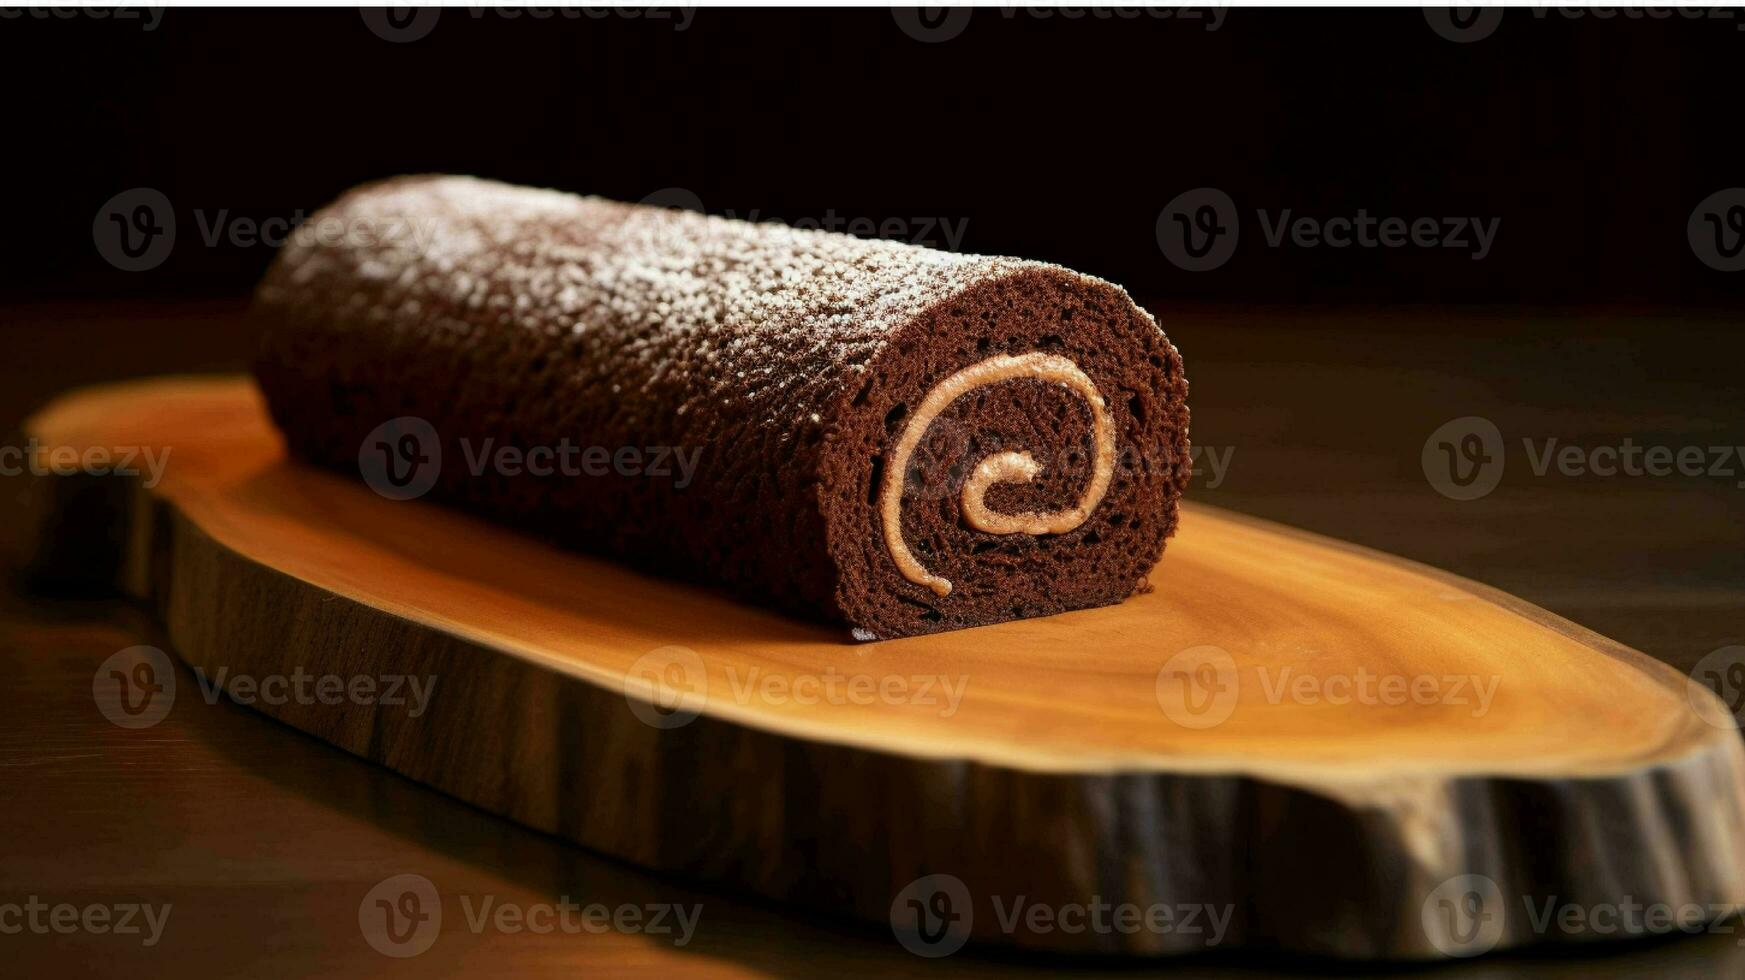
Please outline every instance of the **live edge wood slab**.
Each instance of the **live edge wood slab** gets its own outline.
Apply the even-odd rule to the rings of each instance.
[[[1410,562],[1209,508],[1189,507],[1147,594],[1113,607],[906,640],[854,645],[835,632],[565,551],[422,501],[389,501],[360,482],[288,462],[250,382],[234,378],[172,378],[83,390],[54,401],[27,425],[47,463],[56,447],[169,450],[161,480],[79,473],[34,479],[25,517],[39,532],[38,571],[77,585],[119,588],[154,604],[179,655],[201,676],[283,722],[490,811],[621,858],[819,910],[912,927],[905,899],[949,893],[951,919],[919,922],[926,937],[1077,952],[1155,954],[1201,950],[1215,941],[1209,925],[1185,929],[1183,909],[1226,920],[1217,944],[1355,957],[1431,957],[1594,936],[1536,924],[1525,906],[1695,905],[1712,917],[1745,900],[1745,750],[1720,700],[1661,663],[1505,594]],[[428,699],[262,697],[240,677],[420,677]],[[1073,907],[1169,909],[1171,928],[1062,929]],[[1018,901],[1051,909],[1053,928],[1011,914]]]

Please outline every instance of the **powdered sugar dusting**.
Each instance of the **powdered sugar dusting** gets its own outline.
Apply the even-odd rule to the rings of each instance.
[[[375,307],[365,318],[425,325],[463,338],[483,328],[479,311],[490,311],[492,328],[585,338],[595,335],[614,350],[615,384],[670,395],[673,414],[680,417],[744,398],[749,412],[780,428],[812,421],[845,379],[875,356],[894,330],[945,298],[991,278],[1039,263],[935,251],[910,245],[621,203],[464,177],[421,177],[395,180],[353,191],[317,218],[336,217],[347,225],[409,223],[416,233],[399,239],[288,246],[281,260],[291,282],[306,288],[368,281],[382,286],[381,293],[355,299]],[[777,370],[783,364],[848,366],[851,372]]]

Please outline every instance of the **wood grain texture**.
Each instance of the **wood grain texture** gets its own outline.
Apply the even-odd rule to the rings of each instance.
[[[113,574],[128,591],[156,600],[178,652],[203,672],[434,675],[439,686],[422,716],[377,706],[259,705],[266,713],[494,812],[637,862],[882,921],[898,891],[922,873],[954,873],[970,886],[976,940],[1072,950],[1153,953],[1202,948],[1203,935],[1001,931],[992,898],[1232,907],[1229,943],[1356,956],[1436,955],[1419,913],[1430,892],[1451,875],[1485,874],[1507,895],[1553,893],[1571,901],[1723,905],[1745,900],[1745,755],[1733,730],[1709,723],[1692,705],[1714,707],[1671,669],[1495,591],[1395,559],[1205,508],[1191,508],[1149,595],[1106,609],[885,644],[842,645],[827,631],[547,547],[433,506],[382,499],[361,485],[287,464],[249,386],[234,380],[169,380],[94,390],[56,402],[30,425],[45,445],[170,446],[168,477],[148,493],[129,481],[59,478],[42,482],[34,519],[44,529],[105,527],[123,547]],[[635,669],[645,654],[676,646],[696,652],[699,718],[674,729],[646,725],[635,710],[660,693]],[[1325,696],[1364,675],[1494,684],[1494,699],[1395,704],[1278,694],[1294,675]],[[1213,726],[1169,708],[1187,687],[1159,668],[1209,646],[1229,657],[1227,717]],[[796,698],[790,685],[835,676],[962,684],[962,702]],[[1517,911],[1498,945],[1538,939]]]

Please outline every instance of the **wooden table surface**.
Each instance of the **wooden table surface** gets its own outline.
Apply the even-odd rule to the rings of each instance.
[[[133,731],[107,722],[92,700],[92,672],[118,649],[163,641],[143,613],[121,602],[46,596],[11,587],[0,600],[0,666],[17,694],[0,715],[0,952],[9,975],[652,975],[936,975],[1062,972],[1150,972],[1182,976],[1255,976],[1290,970],[1347,974],[1347,965],[1212,955],[1158,965],[962,954],[933,962],[908,955],[882,929],[825,920],[656,877],[476,811],[223,700],[181,697],[161,724]],[[1154,306],[1189,363],[1196,444],[1227,457],[1221,477],[1202,464],[1193,497],[1396,553],[1495,585],[1687,670],[1708,652],[1745,640],[1745,472],[1689,477],[1535,475],[1521,440],[1597,446],[1745,445],[1745,389],[1738,377],[1745,317],[1614,312],[1171,310]],[[175,371],[238,370],[246,356],[234,301],[166,305],[48,305],[7,310],[0,326],[13,359],[0,386],[0,423],[16,446],[18,421],[58,390],[94,381]],[[1484,958],[1445,971],[1493,976],[1695,975],[1745,972],[1745,925],[1734,932],[1597,946],[1592,953]],[[569,898],[578,905],[701,904],[690,942],[636,932],[549,934],[470,928],[457,896],[523,907]],[[409,872],[431,879],[445,896],[443,932],[426,953],[393,960],[370,948],[358,927],[359,904],[378,881]],[[1496,423],[1509,449],[1500,486],[1483,499],[1461,502],[1437,493],[1420,468],[1424,441],[1439,424],[1476,415]],[[82,930],[11,930],[31,897],[49,905],[170,904],[160,941]],[[0,523],[9,555],[23,551],[15,520]],[[10,502],[21,481],[2,478],[0,498]]]

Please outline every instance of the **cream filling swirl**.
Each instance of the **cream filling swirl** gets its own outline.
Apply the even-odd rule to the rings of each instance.
[[[943,598],[954,588],[949,580],[926,571],[902,538],[901,499],[909,461],[933,420],[957,399],[981,386],[1027,378],[1060,384],[1081,396],[1092,409],[1094,454],[1092,478],[1074,506],[1060,511],[1005,514],[988,509],[985,494],[997,483],[1029,483],[1042,469],[1028,452],[1000,452],[982,459],[962,488],[962,509],[965,519],[976,529],[992,534],[1061,534],[1080,526],[1096,508],[1108,489],[1114,467],[1114,426],[1106,402],[1090,378],[1070,358],[1033,351],[1022,355],[998,355],[961,369],[930,389],[904,428],[884,474],[880,500],[885,543],[900,572],[910,581],[927,586]]]

